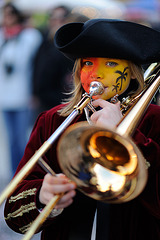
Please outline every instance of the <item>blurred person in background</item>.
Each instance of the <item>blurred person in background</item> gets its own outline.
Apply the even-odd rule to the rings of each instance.
[[[26,22],[27,18],[22,13],[13,3],[8,3],[3,6],[2,13],[3,13],[2,26],[0,30],[0,110],[4,119],[6,125],[6,129],[8,134],[8,141],[10,149],[11,157],[11,161],[12,175],[14,174],[18,164],[23,154],[27,139],[30,121],[29,120],[30,115],[29,113],[31,104],[32,92],[32,83],[31,85],[33,64],[32,62],[39,46],[42,41],[42,36],[40,32],[36,29],[27,26]]]
[[[39,49],[35,59],[33,77],[34,88],[34,92],[35,98],[37,102],[37,114],[45,110],[47,110],[61,103],[63,99],[69,98],[68,97],[67,93],[69,93],[72,87],[72,75],[73,61],[67,58],[59,51],[55,48],[53,39],[56,32],[58,28],[66,23],[74,21],[76,17],[78,21],[84,21],[88,19],[77,14],[72,14],[70,8],[62,5],[63,6],[58,6],[49,11],[49,16],[48,25],[45,30],[42,30],[44,38],[42,43]]]

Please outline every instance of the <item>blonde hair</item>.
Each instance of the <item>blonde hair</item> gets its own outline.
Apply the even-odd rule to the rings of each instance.
[[[74,107],[81,99],[84,92],[84,90],[81,84],[80,77],[81,63],[81,59],[77,59],[75,62],[73,69],[73,89],[71,93],[71,97],[66,100],[63,101],[64,107],[63,107],[58,111],[61,116],[67,116],[72,112]],[[129,62],[130,72],[131,70],[132,81],[137,81],[138,85],[138,87],[137,89],[130,92],[129,94],[133,96],[134,96],[141,92],[143,88],[144,84],[143,70],[142,70],[141,66],[135,64],[131,62]]]

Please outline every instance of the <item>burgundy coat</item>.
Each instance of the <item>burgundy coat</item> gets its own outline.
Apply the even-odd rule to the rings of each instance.
[[[98,216],[97,239],[108,240],[156,240],[160,239],[160,165],[160,107],[155,105],[150,105],[134,134],[133,139],[142,151],[144,156],[150,163],[148,182],[143,192],[135,199],[129,202],[120,204],[104,204],[90,198],[81,193],[77,189],[77,194],[72,205],[67,208],[58,216],[54,218],[48,218],[39,230],[42,231],[42,239],[48,240],[52,239],[57,240],[89,240],[91,232],[95,210],[98,205]],[[39,213],[36,204],[36,195],[40,188],[45,174],[44,170],[37,164],[27,178],[20,183],[15,191],[7,201],[5,207],[5,216],[7,224],[16,232],[23,233],[27,230]],[[22,168],[35,152],[51,135],[64,120],[64,118],[59,116],[56,110],[61,106],[58,106],[48,111],[43,113],[38,117],[27,145],[25,151],[24,155],[18,167],[17,172]],[[43,158],[57,174],[61,172],[56,155],[57,140]],[[81,121],[85,120],[84,115],[78,115],[73,122]],[[104,234],[107,228],[109,231],[109,238],[106,238]],[[101,219],[101,214],[99,219],[99,211],[107,219]],[[98,237],[100,232],[103,237]]]

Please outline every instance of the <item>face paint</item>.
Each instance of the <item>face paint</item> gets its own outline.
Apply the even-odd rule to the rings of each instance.
[[[84,89],[88,94],[91,81],[97,81],[101,82],[104,86],[105,90],[103,94],[95,96],[92,98],[96,99],[100,98],[105,100],[109,99],[115,95],[117,94],[120,95],[128,88],[130,82],[131,74],[128,61],[126,60],[115,59],[105,58],[86,58],[82,60],[82,66],[80,74],[81,82]]]

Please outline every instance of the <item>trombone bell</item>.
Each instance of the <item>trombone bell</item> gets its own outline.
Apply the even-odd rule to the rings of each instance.
[[[80,191],[92,198],[105,202],[117,203],[129,201],[139,195],[145,186],[147,179],[147,172],[143,155],[129,137],[125,137],[121,136],[115,132],[97,126],[89,125],[85,121],[80,123],[77,123],[69,127],[63,134],[58,144],[58,157],[61,168],[68,178],[74,181]]]

